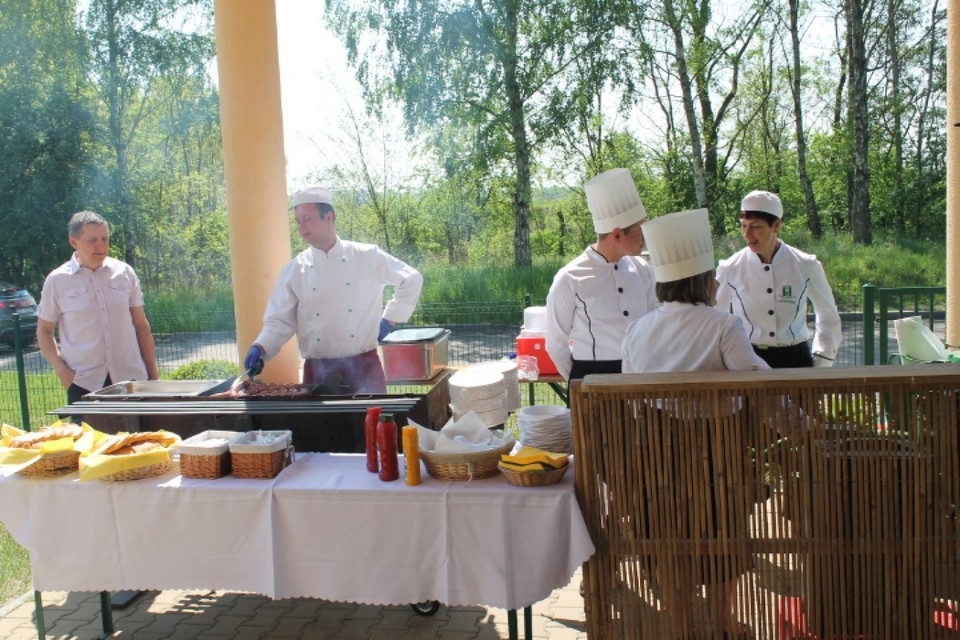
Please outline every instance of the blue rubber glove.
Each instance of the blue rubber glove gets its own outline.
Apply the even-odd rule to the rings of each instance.
[[[263,369],[264,365],[262,348],[255,344],[250,347],[244,361],[244,366],[247,373],[252,376],[260,373]]]
[[[389,321],[384,318],[381,318],[378,336],[378,341],[382,341],[387,335],[393,331],[393,325]]]

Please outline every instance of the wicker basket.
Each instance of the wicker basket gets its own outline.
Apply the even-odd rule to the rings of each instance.
[[[172,467],[172,461],[168,460],[132,469],[130,469],[101,477],[100,479],[106,481],[123,481],[134,480],[151,477],[159,476],[169,472]]]
[[[241,478],[272,478],[277,476],[282,469],[293,462],[294,454],[291,430],[262,431],[258,430],[245,433],[230,443],[231,469],[233,476]]]
[[[185,477],[208,479],[214,479],[222,477],[231,472],[231,455],[229,449],[229,444],[240,436],[240,432],[230,431],[209,430],[201,433],[184,440],[179,447],[181,475]],[[211,444],[211,438],[225,441],[217,446],[204,446],[203,443]]]
[[[557,469],[521,471],[501,466],[499,468],[509,484],[516,486],[528,487],[545,486],[556,484],[563,478],[569,466],[569,463]]]
[[[180,468],[182,476],[187,477],[205,479],[214,479],[222,477],[230,473],[231,469],[231,457],[229,451],[220,454],[208,455],[199,455],[180,453]]]
[[[480,452],[460,453],[439,453],[421,450],[420,455],[430,476],[434,478],[445,480],[466,480],[487,478],[496,475],[499,471],[499,461],[502,455],[510,452],[513,448],[515,442],[511,442],[495,449]]]
[[[265,453],[243,453],[233,452],[230,457],[232,475],[239,478],[275,478],[281,470],[293,462],[294,456],[294,447],[290,445],[285,448]]]
[[[78,471],[80,452],[73,450],[65,450],[44,454],[36,462],[18,472],[20,476],[33,478],[56,477]]]

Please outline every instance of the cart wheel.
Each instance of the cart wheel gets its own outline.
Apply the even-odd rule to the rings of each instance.
[[[431,616],[437,613],[440,607],[440,603],[437,601],[422,601],[424,602],[415,603],[410,605],[413,610],[417,615],[424,616]]]

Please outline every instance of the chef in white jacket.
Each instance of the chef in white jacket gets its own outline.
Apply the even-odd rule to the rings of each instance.
[[[815,256],[801,251],[783,242],[779,236],[783,221],[783,207],[778,195],[765,191],[752,191],[742,199],[740,217],[741,232],[748,246],[719,264],[717,276],[720,286],[717,296],[718,308],[729,311],[743,320],[755,352],[774,368],[832,366],[842,339],[841,321],[831,288],[827,281],[822,265]],[[807,322],[808,301],[812,303],[815,317],[812,347],[808,344],[812,334]]]
[[[406,322],[414,311],[421,292],[423,280],[419,271],[376,246],[342,239],[337,234],[332,192],[314,184],[293,194],[294,214],[300,237],[310,245],[284,265],[273,288],[265,311],[263,328],[248,351],[244,364],[249,373],[259,373],[266,359],[273,357],[292,336],[296,335],[300,354],[304,360],[303,383],[322,384],[335,393],[386,393],[386,380],[377,349],[378,341],[390,332],[396,322]],[[384,306],[384,290],[387,286],[393,288],[392,298]]]
[[[593,219],[597,240],[556,274],[546,299],[546,349],[561,375],[568,380],[582,377],[590,373],[621,373],[621,344],[629,324],[655,308],[654,277],[649,265],[640,255],[644,247],[642,227],[647,215],[628,169],[618,168],[601,173],[585,183],[586,200]]]

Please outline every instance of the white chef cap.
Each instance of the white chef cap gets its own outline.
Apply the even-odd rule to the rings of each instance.
[[[649,220],[643,227],[644,235],[656,281],[661,283],[670,282],[697,275],[714,269],[714,257],[708,212],[706,208],[672,213]]]
[[[585,183],[584,187],[588,206],[593,218],[595,232],[600,233],[609,233],[618,228],[625,228],[645,218],[646,213],[635,184],[629,171],[624,168],[616,168],[597,175]]]

